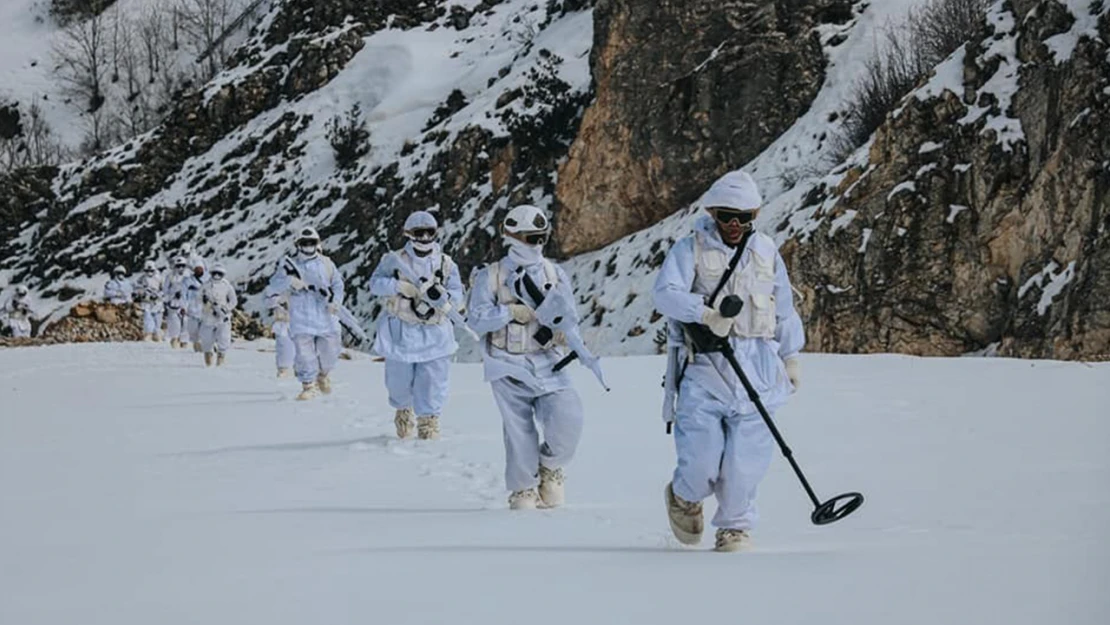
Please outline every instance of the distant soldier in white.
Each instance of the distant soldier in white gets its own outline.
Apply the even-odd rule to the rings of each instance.
[[[188,346],[188,332],[185,317],[187,302],[187,283],[191,278],[188,273],[188,264],[184,257],[180,256],[173,259],[173,269],[167,273],[163,281],[162,292],[166,313],[166,333],[169,337],[171,347],[175,348]]]
[[[193,274],[185,279],[185,292],[186,296],[185,317],[188,339],[196,353],[203,352],[200,340],[200,333],[203,317],[202,289],[209,280],[209,276],[206,272],[203,262],[193,263]]]
[[[206,366],[211,366],[215,356],[215,364],[221,367],[224,363],[227,352],[230,348],[232,328],[232,314],[238,302],[234,287],[226,278],[226,270],[222,264],[216,263],[210,273],[210,280],[202,286],[201,295],[202,310],[200,338]]]
[[[31,336],[32,325],[31,320],[33,315],[28,299],[29,291],[25,285],[17,285],[14,294],[8,302],[0,310],[0,319],[10,332],[13,338],[26,338]]]
[[[674,425],[677,466],[665,494],[670,524],[677,539],[686,544],[698,544],[704,529],[701,501],[714,494],[719,507],[711,523],[717,528],[715,548],[719,551],[737,551],[750,545],[749,533],[757,519],[755,499],[757,489],[769,466],[775,445],[773,437],[731,367],[719,352],[697,353],[691,329],[708,329],[715,337],[728,338],[738,361],[770,413],[783,405],[801,382],[798,354],[805,344],[802,322],[794,307],[790,281],[783,261],[772,238],[752,228],[763,199],[749,174],[734,171],[717,181],[696,203],[707,211],[697,222],[694,234],[679,241],[669,251],[654,287],[655,309],[668,317],[669,354],[667,390],[677,392],[677,401],[664,407],[665,418]],[[719,310],[722,299],[737,295],[742,303],[738,316],[726,317]]]
[[[151,341],[162,341],[162,321],[165,308],[164,303],[161,277],[153,261],[147,261],[144,265],[143,272],[135,282],[134,289],[135,296],[143,312],[143,324],[144,340]]]
[[[290,331],[288,297],[284,294],[274,294],[267,298],[268,308],[271,314],[272,322],[271,329],[274,335],[275,343],[277,374],[278,379],[292,377],[296,350]]]
[[[207,266],[203,258],[199,254],[195,252],[191,243],[183,243],[180,254],[186,261],[190,267],[202,266],[207,273]]]
[[[385,359],[385,378],[390,404],[396,411],[395,424],[398,437],[406,438],[412,435],[414,420],[419,439],[436,439],[439,434],[439,420],[448,392],[450,358],[458,349],[453,324],[448,315],[448,305],[456,310],[463,305],[463,287],[457,266],[437,243],[438,224],[431,213],[419,210],[408,217],[404,225],[404,234],[408,240],[403,248],[387,255],[375,269],[370,284],[371,295],[387,298],[385,313],[379,320],[373,351]]]
[[[320,251],[320,237],[314,228],[306,227],[300,231],[295,243],[298,251],[294,257],[283,259],[278,271],[272,276],[267,291],[267,295],[289,292],[289,328],[294,342],[296,353],[294,365],[295,373],[303,388],[297,399],[303,401],[315,397],[318,391],[326,394],[331,392],[330,372],[337,363],[341,348],[339,311],[344,295],[343,279],[334,263]]]
[[[509,247],[507,257],[474,273],[468,307],[468,324],[481,335],[485,378],[491,386],[502,417],[506,459],[505,483],[510,491],[509,504],[512,509],[560,506],[564,501],[564,468],[576,451],[583,425],[583,405],[566,371],[552,371],[568,353],[563,332],[545,332],[546,306],[542,305],[534,310],[524,302],[525,278],[546,293],[546,305],[561,307],[569,319],[563,320],[576,328],[578,321],[571,284],[564,270],[542,256],[551,228],[549,219],[536,207],[524,205],[513,208],[502,223],[502,234]],[[542,443],[537,425],[544,431]]]
[[[120,266],[116,266],[112,271],[111,277],[106,283],[104,289],[104,300],[109,303],[114,304],[127,304],[132,303],[133,288],[131,283],[126,277],[126,271],[124,267]]]

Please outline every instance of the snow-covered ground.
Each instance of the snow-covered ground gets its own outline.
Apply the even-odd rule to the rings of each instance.
[[[778,420],[820,494],[862,490],[868,503],[851,518],[821,529],[808,524],[808,504],[784,461],[777,460],[761,492],[762,521],[752,553],[725,555],[675,546],[665,523],[661,493],[674,453],[659,419],[661,360],[651,357],[605,360],[613,392],[607,395],[580,369],[578,381],[589,413],[584,441],[569,474],[567,509],[513,514],[503,507],[499,418],[478,366],[456,365],[442,442],[396,442],[377,364],[358,353],[335,372],[336,393],[313,403],[294,403],[295,382],[275,380],[265,344],[238,344],[224,370],[203,370],[196,355],[142,343],[2,350],[0,363],[0,624],[342,623],[738,623],[1100,625],[1110,622],[1110,540],[1110,453],[1110,365],[982,359],[932,360],[892,356],[854,357],[805,355],[805,387]]]

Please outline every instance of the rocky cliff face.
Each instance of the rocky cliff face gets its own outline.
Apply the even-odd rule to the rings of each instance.
[[[982,349],[1011,356],[1110,359],[1110,183],[1110,14],[1102,3],[1013,0],[992,7],[984,36],[950,58],[879,130],[867,152],[812,190],[804,207],[790,218],[785,253],[806,296],[802,305],[813,350],[845,352],[898,352],[928,355],[955,355]]]
[[[693,201],[715,178],[754,159],[808,109],[823,82],[825,58],[814,28],[822,23],[844,23],[852,17],[852,3],[847,0],[705,0],[678,2],[671,0],[603,0],[597,4],[591,66],[597,97],[587,111],[567,162],[560,168],[557,195],[559,206],[557,238],[562,252],[571,255],[593,250],[653,224]]]

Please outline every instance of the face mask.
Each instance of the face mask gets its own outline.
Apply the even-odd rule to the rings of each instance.
[[[527,267],[538,263],[543,260],[542,245],[530,245],[526,243],[510,237],[506,237],[509,247],[508,257],[518,266]]]
[[[425,253],[431,253],[435,248],[435,242],[423,242],[412,240],[411,243],[414,250],[418,252]]]
[[[298,247],[301,254],[307,257],[312,257],[316,255],[318,250],[317,245],[313,244],[311,245],[302,245]]]
[[[223,279],[224,278],[224,274],[220,273],[213,273],[212,275],[213,279],[218,281]]]

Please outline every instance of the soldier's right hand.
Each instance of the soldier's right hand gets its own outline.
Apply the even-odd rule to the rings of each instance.
[[[702,323],[707,326],[714,335],[723,338],[728,336],[731,330],[734,319],[725,317],[717,310],[709,307],[704,307],[701,319]]]

